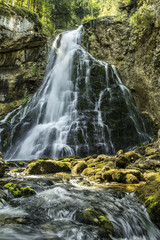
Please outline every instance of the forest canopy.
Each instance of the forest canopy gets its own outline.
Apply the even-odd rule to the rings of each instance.
[[[43,23],[44,32],[47,34],[51,34],[57,29],[70,29],[92,19],[107,16],[115,16],[125,14],[130,14],[134,13],[137,9],[142,7],[142,5],[147,5],[147,6],[151,4],[153,0],[0,0],[0,2],[7,4],[9,6],[14,6],[18,8],[24,8],[33,13],[37,13],[39,20]]]

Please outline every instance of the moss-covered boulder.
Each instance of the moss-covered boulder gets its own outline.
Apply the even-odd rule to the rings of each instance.
[[[146,207],[151,218],[156,224],[160,229],[160,174],[158,173],[156,174],[152,174],[152,176],[147,180],[146,184],[139,186],[136,191],[136,195],[144,202],[145,206]]]
[[[63,162],[59,162],[54,160],[36,160],[38,161],[34,161],[28,164],[26,168],[23,173],[26,175],[31,174],[36,175],[47,174],[61,172],[69,172],[71,171],[67,163]]]
[[[134,151],[128,151],[130,152],[126,152],[124,155],[130,162],[134,162],[142,156]]]
[[[96,174],[96,170],[94,168],[90,168],[88,167],[83,170],[82,175],[87,176],[92,176]]]
[[[105,181],[110,182],[127,183],[131,184],[131,183],[135,184],[133,183],[137,183],[142,180],[143,180],[143,176],[141,172],[137,170],[129,169],[111,169],[107,171],[102,173],[102,179]]]
[[[114,235],[114,228],[112,223],[108,218],[107,214],[105,214],[101,211],[100,210],[96,210],[89,208],[88,208],[83,211],[78,211],[76,215],[76,219],[79,221],[90,225],[94,225],[99,227],[100,231],[100,236],[105,238],[107,240],[111,239],[110,236]]]
[[[20,197],[24,196],[22,197],[27,197],[32,195],[35,194],[34,190],[32,188],[26,187],[21,187],[14,183],[11,182],[6,184],[3,186],[3,188],[8,190],[8,192],[9,192],[15,197]]]
[[[96,160],[99,161],[108,161],[110,158],[111,157],[104,154],[101,154],[97,156]]]
[[[160,153],[159,149],[152,147],[147,147],[145,150],[145,154],[146,156],[155,155],[157,152],[157,154]]]
[[[132,174],[126,174],[126,183],[129,184],[134,184],[139,183],[139,181],[137,177]]]
[[[3,177],[5,172],[5,162],[3,158],[1,151],[0,154],[0,177]]]
[[[160,161],[155,159],[153,159],[151,158],[155,156],[152,155],[151,156],[145,157],[140,158],[134,162],[134,163],[127,166],[127,168],[139,169],[144,172],[150,170],[155,171],[155,170],[159,171],[160,169]]]
[[[82,161],[78,163],[73,167],[72,172],[74,174],[81,174],[86,167],[87,169],[87,164],[83,161]]]
[[[131,162],[134,162],[141,157],[139,154],[134,151],[130,151],[123,154],[123,153],[120,149],[120,152],[119,150],[116,156],[115,167],[118,168],[124,168],[128,166]]]
[[[130,160],[128,158],[127,159],[125,155],[122,155],[118,156],[118,157],[115,162],[115,168],[123,168],[127,167],[128,164],[129,166]]]

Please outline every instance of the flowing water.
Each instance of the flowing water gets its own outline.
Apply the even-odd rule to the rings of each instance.
[[[104,189],[92,187],[81,187],[75,182],[63,184],[50,179],[32,179],[32,187],[36,187],[36,195],[28,198],[13,199],[9,202],[0,205],[0,240],[50,240],[48,239],[56,240],[106,240],[110,239],[115,240],[160,240],[160,232],[151,221],[145,208],[134,198],[133,193],[126,193],[122,191],[118,191],[109,189]],[[101,227],[92,222],[86,221],[83,214],[88,208],[100,212],[102,216],[108,216],[114,227],[114,234],[112,237],[105,233]]]
[[[48,59],[48,63],[46,73],[43,84],[30,101],[24,106],[22,106],[10,113],[0,122],[1,144],[1,149],[6,159],[29,159],[43,157],[63,157],[71,155],[79,155],[83,157],[95,153],[99,154],[102,153],[113,155],[120,149],[128,150],[140,143],[146,143],[150,141],[152,137],[152,132],[148,120],[138,112],[131,95],[129,91],[122,83],[114,66],[108,65],[107,63],[101,62],[95,59],[86,51],[80,45],[83,28],[79,27],[77,30],[69,31],[59,35],[57,37],[53,44],[51,52]]]

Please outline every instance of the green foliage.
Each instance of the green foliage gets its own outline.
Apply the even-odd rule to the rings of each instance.
[[[100,0],[43,0],[5,0],[5,3],[1,0],[0,7],[0,13],[7,16],[17,14],[23,17],[27,17],[37,23],[38,28],[41,28],[41,24],[38,19],[39,18],[42,23],[43,27],[43,32],[49,35],[53,34],[56,29],[71,29],[76,26],[81,24],[83,20],[89,20],[92,18],[98,17],[100,12]],[[14,7],[10,5],[14,5]]]
[[[87,22],[95,19],[96,18],[92,18],[92,16],[88,15],[84,17],[82,21],[83,24]]]
[[[119,5],[121,1],[122,0],[107,0],[109,1],[103,0],[98,1],[100,2],[100,12],[99,16],[101,17],[106,16],[114,16],[118,15],[119,11]]]
[[[155,13],[151,12],[150,7],[145,4],[144,4],[139,8],[139,10],[134,13],[130,18],[130,24],[134,29],[138,31],[148,28],[152,27],[154,23],[155,17]]]
[[[71,29],[78,25],[96,18],[106,16],[116,16],[121,20],[125,19],[128,15],[126,11],[120,12],[119,7],[130,4],[134,1],[132,0],[70,0],[15,0],[15,7],[11,6],[14,0],[5,0],[5,4],[0,0],[0,12],[1,14],[9,16],[14,14],[18,14],[23,17],[27,17],[37,23],[38,28],[41,28],[41,20],[43,27],[43,32],[48,35],[52,35],[57,29]],[[131,25],[134,29],[138,29],[138,30],[152,26],[154,19],[154,13],[150,11],[150,6],[154,0],[137,0],[135,6],[130,13],[131,15]],[[33,70],[33,76],[35,73],[35,65],[32,70]]]
[[[41,28],[42,26],[41,22],[38,19],[37,15],[30,10],[26,8],[23,8],[19,6],[14,6],[16,7],[11,6],[11,5],[0,2],[0,14],[6,16],[16,15],[15,14],[22,16],[20,17],[26,17],[30,20],[35,22],[38,27]]]

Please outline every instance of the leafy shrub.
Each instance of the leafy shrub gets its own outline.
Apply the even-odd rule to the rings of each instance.
[[[90,21],[95,19],[96,18],[93,19],[92,16],[88,15],[83,18],[82,23],[85,23]]]

